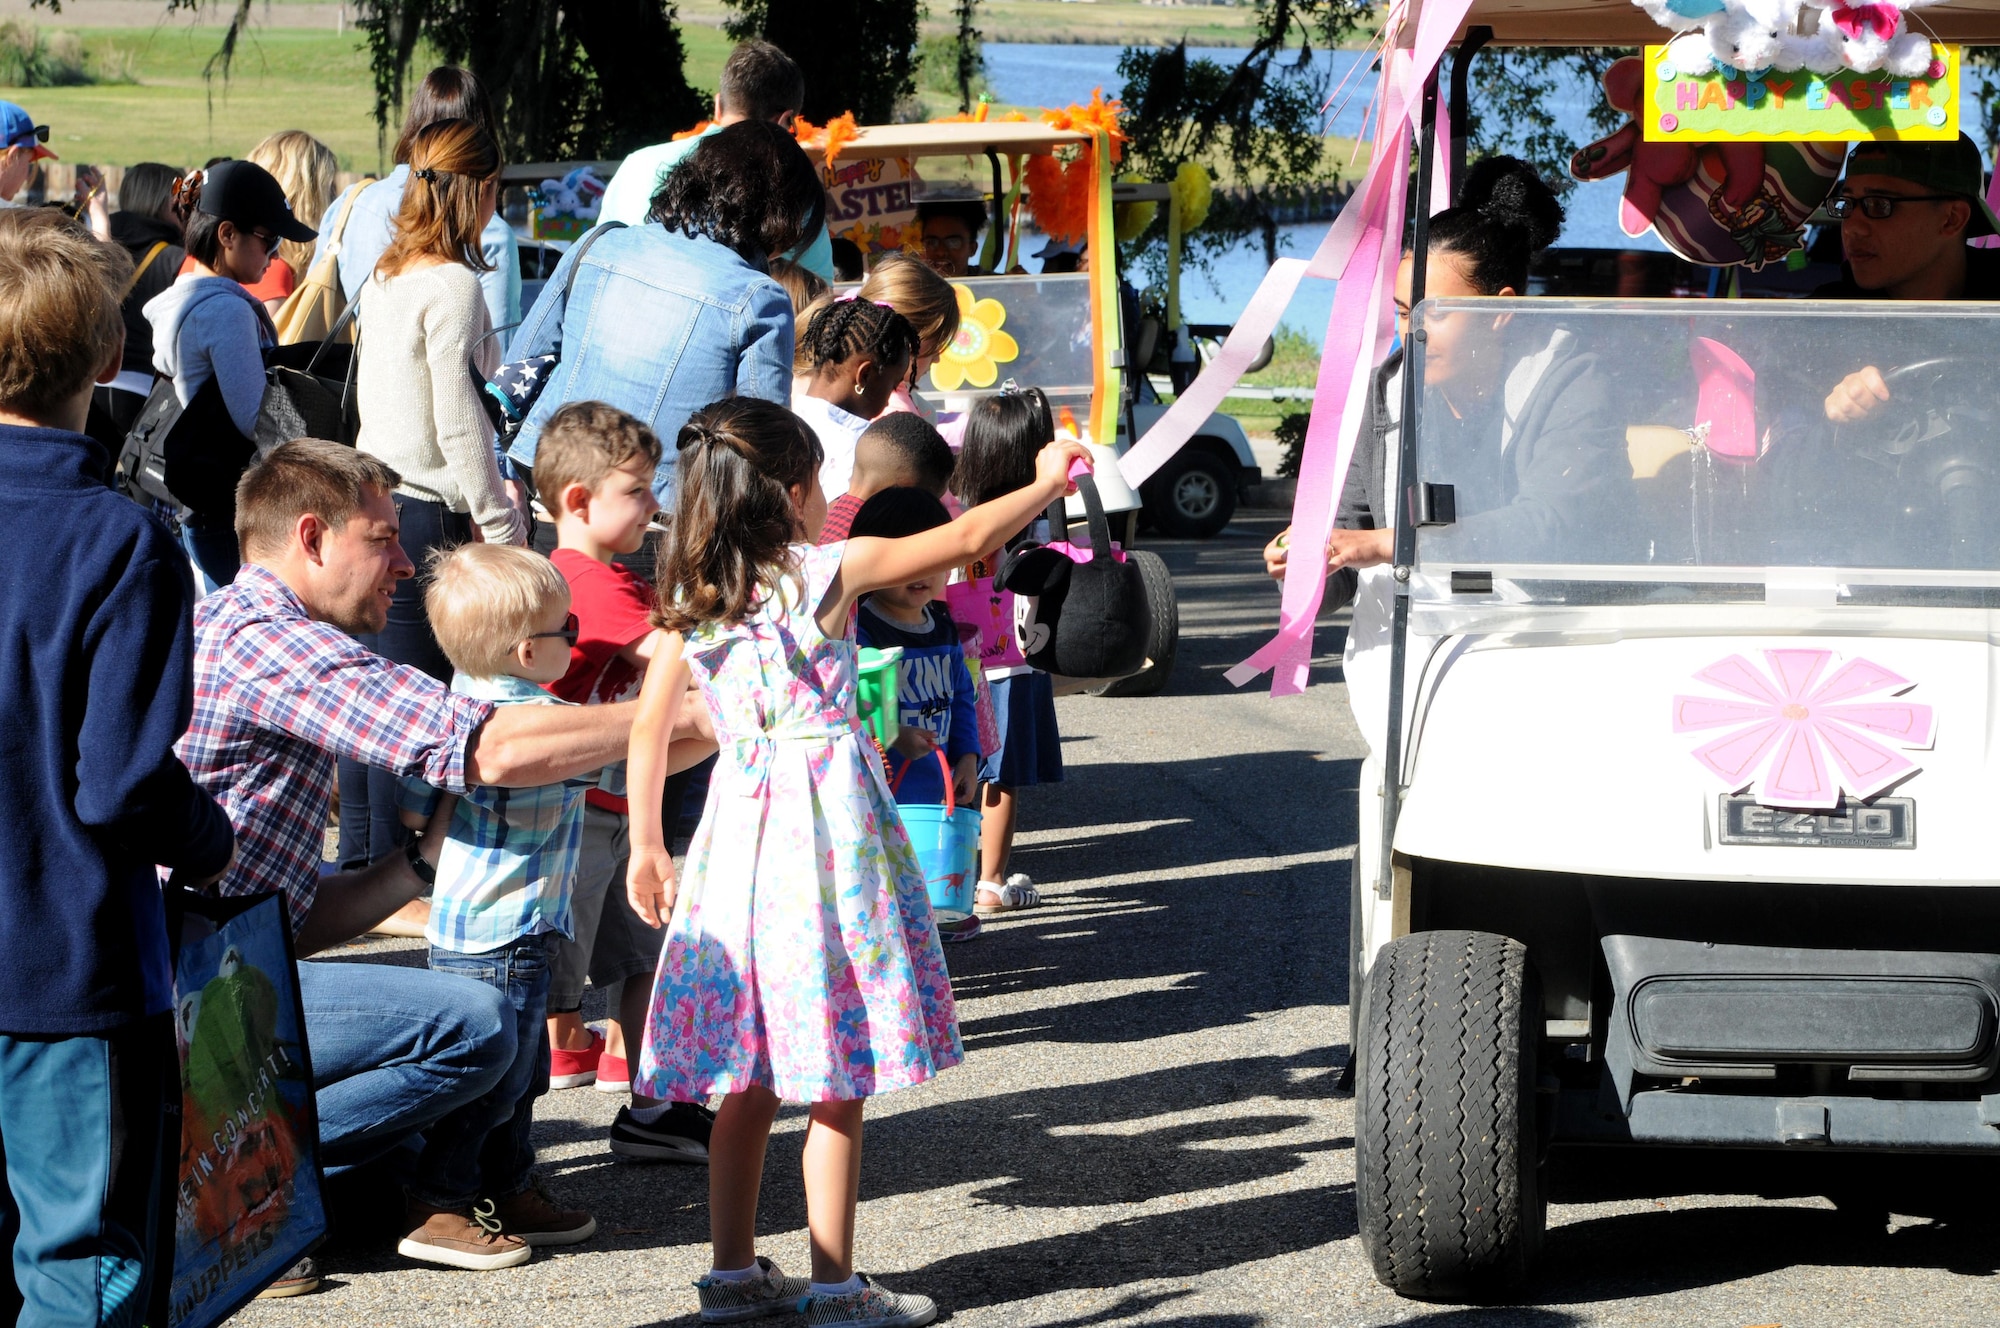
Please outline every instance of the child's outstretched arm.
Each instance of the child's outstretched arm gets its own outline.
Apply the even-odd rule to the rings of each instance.
[[[689,668],[683,656],[684,640],[678,633],[666,633],[647,670],[632,730],[627,772],[630,842],[627,890],[630,906],[650,927],[660,927],[673,908],[675,880],[667,827],[663,824],[662,797],[669,766],[670,741],[688,684]]]
[[[856,599],[870,591],[906,583],[937,574],[992,552],[1030,523],[1043,510],[1072,489],[1068,471],[1075,461],[1091,462],[1091,455],[1080,442],[1058,441],[1046,445],[1037,456],[1035,480],[1023,488],[970,509],[959,519],[918,534],[896,539],[865,537],[848,540],[838,574],[821,604],[817,622],[829,637],[842,634]]]

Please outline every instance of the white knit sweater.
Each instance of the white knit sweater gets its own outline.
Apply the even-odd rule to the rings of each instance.
[[[525,539],[524,520],[505,495],[493,445],[494,431],[481,403],[473,369],[488,377],[497,366],[499,346],[489,339],[490,318],[476,272],[457,263],[407,269],[393,278],[370,277],[361,295],[357,400],[360,417],[358,449],[383,461],[402,475],[398,493],[440,503],[454,512],[469,513],[487,542],[519,544]]]

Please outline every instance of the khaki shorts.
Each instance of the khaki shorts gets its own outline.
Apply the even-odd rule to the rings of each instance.
[[[587,978],[590,986],[606,990],[634,977],[649,977],[655,972],[666,929],[651,929],[631,910],[626,898],[626,875],[629,852],[627,816],[585,804],[578,876],[571,903],[576,940],[559,940],[553,950],[548,1008],[552,1014],[579,1010]]]

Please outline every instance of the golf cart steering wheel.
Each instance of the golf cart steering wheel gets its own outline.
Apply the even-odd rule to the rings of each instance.
[[[1866,446],[1871,458],[1892,468],[1898,479],[1897,487],[1912,513],[1934,512],[1942,516],[1943,556],[1949,566],[1992,566],[1996,548],[1993,502],[2000,497],[2000,390],[1990,362],[1963,356],[1940,356],[1889,369],[1882,374],[1891,396],[1865,428],[1871,439]]]

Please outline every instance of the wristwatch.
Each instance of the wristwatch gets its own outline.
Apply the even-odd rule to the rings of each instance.
[[[421,882],[428,886],[436,884],[436,868],[422,857],[422,838],[412,838],[406,847],[405,856],[412,870]]]

